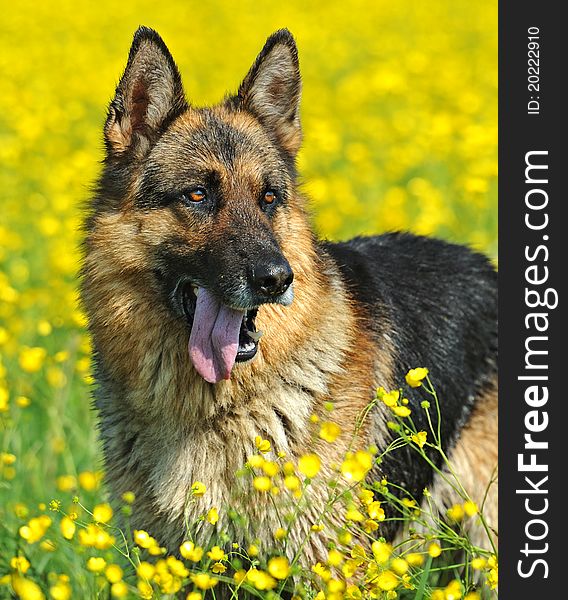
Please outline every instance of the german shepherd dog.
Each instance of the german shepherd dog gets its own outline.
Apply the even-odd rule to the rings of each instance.
[[[392,439],[390,409],[379,402],[356,432],[356,419],[373,399],[376,388],[399,389],[409,368],[427,367],[441,402],[441,438],[461,482],[497,532],[497,490],[493,481],[497,460],[497,276],[488,259],[464,247],[401,232],[337,243],[318,241],[312,232],[298,182],[296,158],[301,142],[299,110],[301,83],[296,43],[287,29],[271,35],[235,94],[212,107],[198,108],[187,103],[177,65],[158,33],[143,26],[135,33],[126,68],[110,104],[104,130],[106,158],[87,218],[81,293],[94,343],[96,396],[106,467],[106,479],[115,500],[128,490],[136,494],[131,526],[147,530],[174,553],[194,526],[193,539],[204,539],[214,528],[198,519],[212,507],[231,507],[246,516],[246,525],[236,526],[223,510],[216,527],[242,544],[253,538],[267,548],[280,525],[270,499],[235,474],[254,452],[258,435],[294,464],[305,453],[319,454],[322,469],[310,487],[310,505],[290,530],[288,546],[296,549],[308,534],[302,560],[310,565],[327,557],[327,530],[310,534],[310,528],[330,494],[325,482],[357,436],[358,447],[385,448]],[[452,488],[408,447],[391,453],[368,474],[372,482],[385,477],[419,499],[426,486],[441,513],[456,501]],[[332,445],[314,435],[313,414],[341,425],[341,435]],[[408,389],[409,405],[418,428],[428,429],[421,403],[427,396],[422,388]],[[208,488],[203,498],[191,497],[192,484],[198,480]],[[391,540],[396,531],[386,524],[378,533]]]

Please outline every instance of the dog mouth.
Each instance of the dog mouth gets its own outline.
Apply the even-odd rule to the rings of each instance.
[[[235,309],[221,303],[210,291],[191,282],[186,282],[181,291],[181,301],[185,318],[190,328],[189,356],[198,373],[208,382],[216,383],[223,379],[230,379],[231,370],[236,362],[242,363],[253,359],[257,353],[259,341],[263,332],[257,331],[255,321],[258,311],[257,307],[246,309]]]

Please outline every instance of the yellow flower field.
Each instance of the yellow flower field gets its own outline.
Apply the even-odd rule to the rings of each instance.
[[[151,593],[174,594],[177,580],[193,581],[188,598],[210,597],[217,578],[225,577],[226,558],[198,557],[218,566],[207,571],[188,570],[198,548],[186,548],[189,558],[185,564],[173,557],[138,564],[139,574],[122,572],[134,563],[112,549],[122,534],[111,527],[113,511],[106,501],[96,423],[90,400],[90,345],[77,299],[77,273],[80,255],[82,207],[97,176],[103,155],[102,130],[106,108],[125,63],[132,35],[140,23],[158,29],[177,60],[190,101],[200,105],[220,100],[226,91],[234,91],[269,34],[287,26],[297,39],[304,84],[302,102],[304,141],[299,160],[304,190],[311,200],[314,224],[320,235],[333,239],[404,229],[469,244],[497,259],[497,3],[441,0],[300,2],[229,1],[109,2],[19,0],[3,7],[0,37],[0,416],[0,597],[41,598],[152,597]],[[241,574],[243,583],[267,593],[288,577],[291,567],[283,557],[274,557],[255,573]],[[402,583],[415,566],[389,554],[389,569],[381,572],[377,597],[405,598]],[[360,590],[329,583],[325,565],[313,571],[325,584],[324,598],[362,598]],[[434,577],[427,586],[431,598],[468,597],[460,582],[439,584]],[[317,455],[307,456],[298,474],[286,473],[290,487],[318,473]],[[496,586],[497,563],[492,553],[475,558],[480,572]],[[271,470],[259,457],[254,487],[273,487]],[[337,435],[333,423],[324,424],[322,438],[332,443]],[[161,549],[140,533],[137,547]],[[414,443],[420,452],[429,437],[416,431]],[[406,418],[406,407],[399,406],[398,418]],[[124,510],[127,514],[132,498],[124,498]],[[212,513],[207,518],[211,523],[220,517]],[[257,447],[262,458],[264,439]]]

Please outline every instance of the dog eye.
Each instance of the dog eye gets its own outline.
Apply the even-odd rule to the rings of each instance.
[[[266,191],[263,197],[263,202],[266,204],[272,204],[276,201],[277,197],[275,192],[271,190],[267,190],[269,191]]]
[[[182,193],[182,200],[187,203],[200,203],[206,199],[206,191],[202,188],[196,188],[188,192]]]

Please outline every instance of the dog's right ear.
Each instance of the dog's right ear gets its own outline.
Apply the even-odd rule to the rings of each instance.
[[[177,67],[168,49],[160,36],[152,28],[140,27],[135,34],[124,73],[117,87],[114,99],[110,104],[104,130],[108,155],[117,156],[133,148],[137,153],[143,154],[159,136],[171,121],[187,108],[180,75]]]

